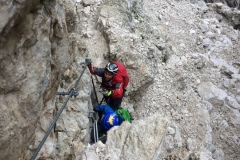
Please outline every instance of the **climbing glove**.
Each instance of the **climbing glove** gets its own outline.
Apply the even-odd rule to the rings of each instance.
[[[86,57],[85,62],[88,67],[92,62],[93,61],[89,58],[87,58]]]
[[[111,90],[106,90],[102,91],[102,94],[105,96],[109,96],[113,94],[113,91]]]

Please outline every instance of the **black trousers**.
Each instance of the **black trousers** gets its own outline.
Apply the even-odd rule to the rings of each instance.
[[[114,111],[118,110],[120,108],[122,101],[123,97],[121,98],[112,98],[105,96],[104,96],[106,103],[112,108],[113,108]]]

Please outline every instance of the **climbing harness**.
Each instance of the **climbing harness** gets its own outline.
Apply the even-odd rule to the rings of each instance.
[[[45,142],[51,131],[55,125],[56,122],[60,116],[62,112],[66,106],[69,100],[72,96],[75,96],[75,98],[78,94],[78,92],[74,90],[76,89],[79,82],[82,77],[83,74],[87,66],[85,65],[81,74],[77,80],[73,88],[68,92],[59,92],[56,94],[61,95],[68,95],[68,96],[59,112],[58,111],[57,115],[53,121],[51,125],[47,131],[45,135],[37,148],[35,152],[31,158],[31,160],[35,160],[35,159],[37,156],[42,147]]]

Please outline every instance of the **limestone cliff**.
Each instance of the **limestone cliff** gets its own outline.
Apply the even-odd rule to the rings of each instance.
[[[206,3],[202,1],[114,0],[23,0],[11,1],[3,0],[0,7],[0,82],[0,101],[1,107],[0,136],[0,159],[29,159],[33,154],[51,123],[64,102],[66,97],[56,95],[56,91],[68,91],[72,88],[83,69],[80,64],[87,56],[92,59],[95,66],[104,66],[108,60],[115,59],[126,65],[131,79],[122,107],[129,109],[134,118],[133,123],[124,122],[121,126],[115,127],[109,131],[106,145],[100,142],[90,145],[90,122],[88,117],[89,113],[96,101],[93,95],[90,73],[86,70],[77,88],[79,95],[75,98],[71,98],[47,140],[38,155],[37,159],[109,159],[113,160],[128,159],[209,159],[239,159],[240,129],[240,51],[239,38],[240,14],[238,1],[221,1],[224,3]]]

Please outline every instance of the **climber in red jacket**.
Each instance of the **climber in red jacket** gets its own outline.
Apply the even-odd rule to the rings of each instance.
[[[119,109],[119,108],[121,104],[124,93],[129,82],[129,77],[125,66],[122,64],[116,61],[113,61],[107,64],[105,68],[97,68],[92,66],[92,62],[91,59],[86,59],[85,61],[87,66],[88,66],[91,73],[91,74],[96,75],[97,75],[100,77],[102,77],[102,82],[101,86],[103,90],[102,92],[107,103],[110,106],[115,110]]]

